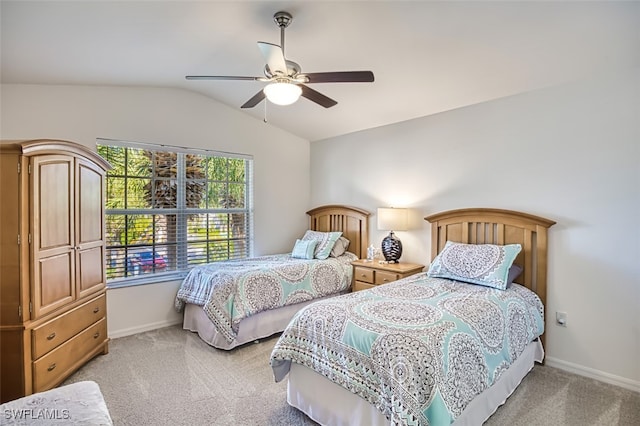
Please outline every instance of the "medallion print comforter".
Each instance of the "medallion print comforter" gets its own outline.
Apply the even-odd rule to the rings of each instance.
[[[208,317],[228,342],[233,342],[237,335],[239,323],[244,319],[260,312],[336,294],[346,290],[351,285],[352,273],[351,261],[358,259],[354,254],[346,252],[341,256],[324,260],[309,260],[292,258],[290,254],[282,254],[219,262],[196,267],[192,269],[182,283],[178,291],[175,302],[176,309],[181,311],[185,302],[202,306]]]
[[[301,310],[292,320],[279,339],[272,352],[271,365],[277,382],[285,378],[292,362],[304,365],[363,398],[375,406],[394,424],[410,425],[451,424],[472,399],[494,383],[522,352],[527,345],[544,332],[543,305],[535,293],[515,283],[505,291],[438,278],[430,278],[424,273],[382,286],[314,303]]]

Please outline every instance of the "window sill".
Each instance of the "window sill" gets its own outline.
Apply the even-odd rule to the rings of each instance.
[[[152,274],[145,276],[107,281],[106,289],[113,289],[137,286],[141,285],[156,284],[166,282],[181,280],[185,278],[188,272],[186,271],[180,271],[182,272],[177,272],[157,274]]]

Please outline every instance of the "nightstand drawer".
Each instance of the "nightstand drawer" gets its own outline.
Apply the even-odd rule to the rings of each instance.
[[[376,287],[376,285],[362,282],[360,281],[355,281],[353,291],[357,291],[369,289],[375,287]]]
[[[354,270],[354,278],[356,281],[360,281],[364,283],[369,283],[373,284],[374,282],[374,270],[366,268],[359,267],[355,267]]]
[[[392,282],[397,280],[399,276],[395,273],[384,271],[375,271],[375,279],[374,281],[376,285],[384,284]]]

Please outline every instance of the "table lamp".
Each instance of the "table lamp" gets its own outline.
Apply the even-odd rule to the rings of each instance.
[[[379,230],[386,230],[390,231],[389,235],[384,238],[381,245],[382,253],[386,261],[392,263],[397,263],[402,254],[402,245],[400,240],[395,236],[394,231],[403,231],[407,230],[408,224],[408,218],[407,209],[403,208],[377,208],[377,215],[378,217],[377,226]]]

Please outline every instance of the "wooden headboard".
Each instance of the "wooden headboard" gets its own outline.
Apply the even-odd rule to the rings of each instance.
[[[507,210],[484,208],[471,208],[447,211],[431,215],[423,218],[431,223],[431,252],[432,260],[444,247],[447,240],[470,244],[495,244],[500,245],[520,243],[523,248],[514,262],[523,268],[523,273],[514,281],[534,291],[546,306],[547,286],[547,256],[548,248],[547,231],[555,222],[551,220],[524,213]]]
[[[360,258],[366,257],[366,252],[368,245],[368,218],[370,213],[364,210],[352,207],[339,205],[328,205],[315,208],[307,212],[310,217],[310,229],[323,232],[332,232],[341,231],[344,237],[350,241],[348,251],[353,253]]]

